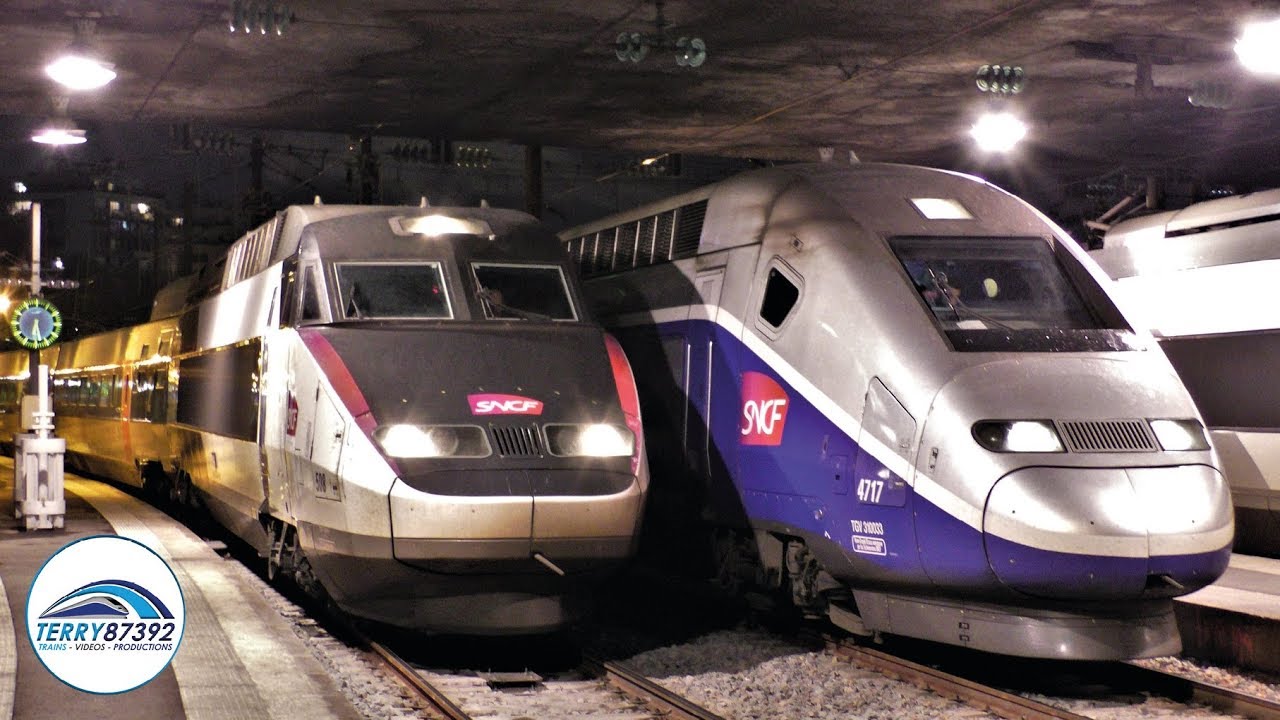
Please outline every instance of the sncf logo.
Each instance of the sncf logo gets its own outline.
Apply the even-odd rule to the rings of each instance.
[[[776,446],[781,444],[788,406],[788,398],[782,387],[770,377],[761,373],[748,371],[742,374],[742,395],[743,401],[740,428],[740,444],[748,445]]]
[[[468,399],[473,416],[474,415],[509,414],[526,415],[538,415],[542,413],[543,405],[541,401],[520,396],[497,394],[469,394]]]

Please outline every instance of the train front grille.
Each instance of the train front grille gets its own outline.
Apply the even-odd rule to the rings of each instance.
[[[1106,421],[1060,421],[1059,425],[1066,440],[1069,450],[1073,452],[1155,452],[1158,448],[1146,422],[1142,420],[1110,420]]]
[[[491,426],[490,431],[494,448],[500,457],[539,457],[544,454],[537,425],[517,426]]]

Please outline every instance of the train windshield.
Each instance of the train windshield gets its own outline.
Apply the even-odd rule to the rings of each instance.
[[[1107,314],[1091,306],[1066,273],[1050,245],[1040,238],[897,238],[890,244],[927,307],[956,350],[991,351],[999,350],[1050,351],[1131,350],[1140,345],[1128,328],[1111,326],[1099,319]]]
[[[439,263],[390,262],[368,263],[347,262],[335,264],[342,315],[346,319],[424,319],[451,318],[452,314]]]
[[[554,265],[504,264],[497,263],[471,263],[481,301],[487,318],[496,319],[549,320],[570,321],[577,319],[561,267]]]

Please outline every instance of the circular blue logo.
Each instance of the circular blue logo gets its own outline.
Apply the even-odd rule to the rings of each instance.
[[[168,564],[150,548],[136,541],[118,536],[98,535],[68,543],[49,558],[35,577],[28,594],[26,615],[28,638],[38,658],[56,678],[82,691],[101,694],[125,693],[150,681],[166,667],[176,653],[185,628],[185,604],[178,581]]]

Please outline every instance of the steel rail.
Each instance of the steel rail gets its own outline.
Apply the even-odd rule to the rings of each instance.
[[[1159,693],[1174,696],[1178,701],[1200,703],[1221,712],[1240,715],[1257,720],[1280,720],[1280,703],[1258,697],[1210,683],[1129,662],[1121,664],[1135,681],[1145,686],[1163,688]]]
[[[677,720],[723,720],[722,717],[664,688],[623,663],[615,661],[603,661],[591,658],[584,658],[584,664],[592,666],[610,683],[626,694],[640,700],[666,718]]]
[[[1091,720],[1088,717],[993,688],[877,650],[856,645],[827,635],[824,639],[828,651],[838,658],[885,675],[932,691],[941,696],[958,701],[1009,720]]]
[[[372,640],[366,640],[369,649],[376,654],[420,695],[449,720],[473,720],[470,716],[419,674],[416,670],[388,648]]]

